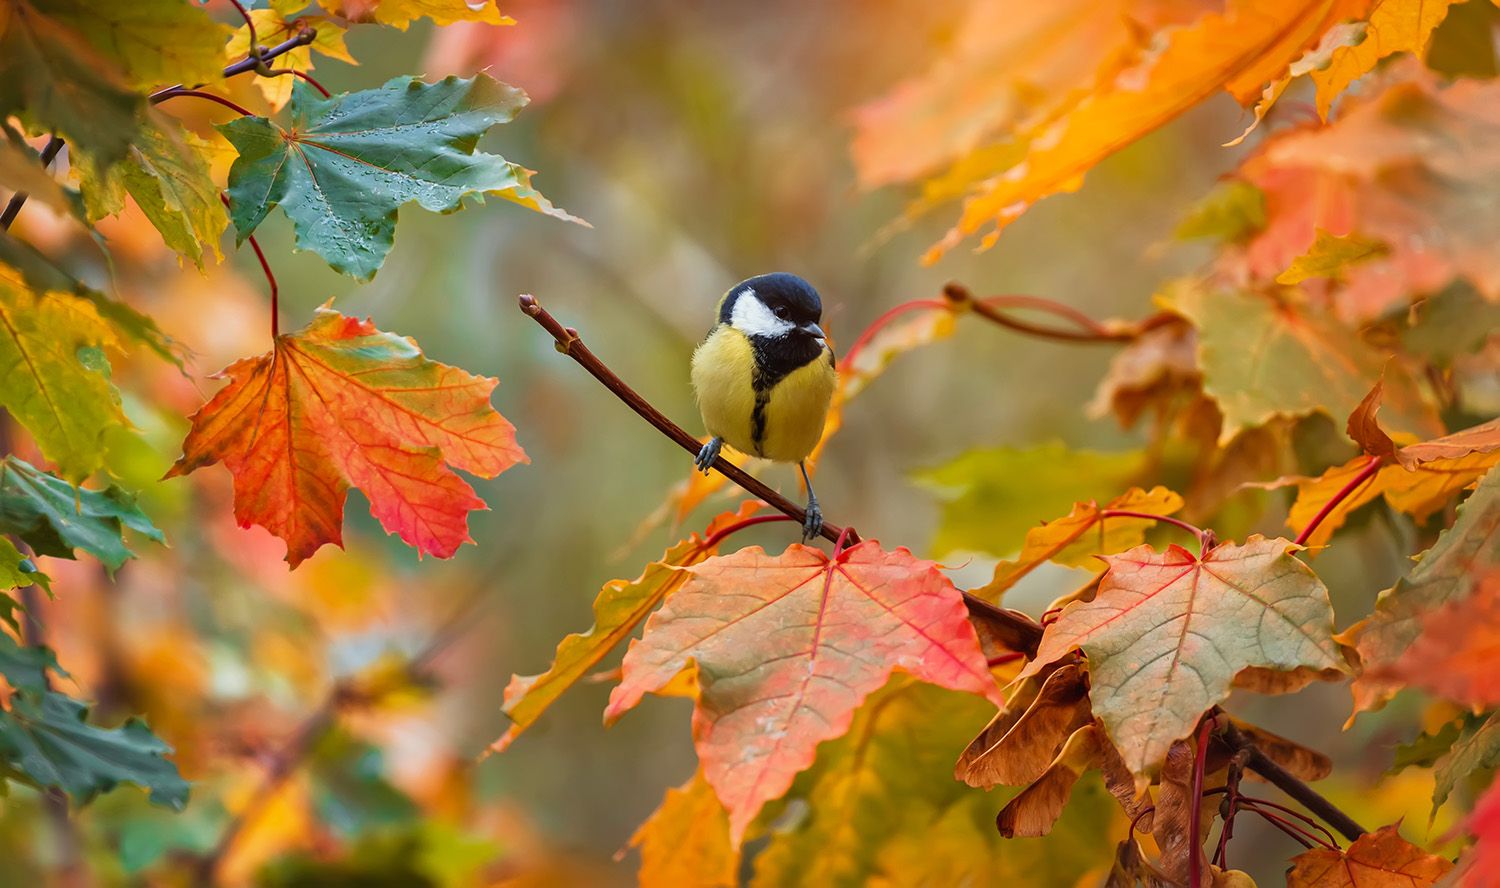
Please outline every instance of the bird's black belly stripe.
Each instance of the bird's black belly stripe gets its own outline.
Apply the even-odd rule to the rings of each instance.
[[[752,414],[752,440],[757,456],[763,456],[763,443],[766,431],[766,412],[770,399],[770,390],[756,392],[756,398]]]
[[[755,368],[752,378],[752,384],[756,397],[751,419],[752,441],[756,449],[756,455],[760,456],[767,426],[767,412],[772,389],[792,372],[820,358],[824,350],[823,343],[809,335],[794,333],[783,337],[749,337],[755,356]]]

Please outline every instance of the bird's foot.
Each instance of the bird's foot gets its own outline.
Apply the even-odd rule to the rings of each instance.
[[[719,437],[713,437],[703,446],[695,459],[695,466],[706,475],[720,454],[724,440]]]
[[[816,498],[810,497],[807,505],[805,518],[803,526],[803,542],[806,543],[818,537],[821,533],[823,525],[823,517]]]

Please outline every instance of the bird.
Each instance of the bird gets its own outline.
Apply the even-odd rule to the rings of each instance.
[[[719,303],[717,322],[693,354],[691,379],[704,424],[710,437],[694,461],[706,475],[725,443],[742,452],[778,462],[797,463],[809,491],[802,541],[812,540],[822,532],[822,514],[804,462],[820,440],[838,377],[833,352],[820,325],[822,308],[819,295],[809,283],[796,275],[780,272],[754,276],[730,288]]]

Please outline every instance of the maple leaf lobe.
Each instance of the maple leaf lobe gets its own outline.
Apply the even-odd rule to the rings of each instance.
[[[257,523],[288,542],[288,561],[294,567],[325,543],[340,545],[344,499],[349,486],[363,490],[383,527],[424,552],[447,558],[468,538],[466,512],[486,506],[448,465],[487,478],[528,459],[514,440],[514,428],[488,404],[495,381],[426,359],[412,340],[377,330],[370,322],[344,316],[324,306],[305,329],[278,337],[271,353],[238,361],[216,374],[231,381],[194,415],[183,453],[166,476],[173,477],[222,460],[235,477],[235,514],[242,527]]]

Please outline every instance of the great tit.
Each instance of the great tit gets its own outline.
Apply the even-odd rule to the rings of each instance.
[[[719,304],[717,323],[692,356],[692,381],[704,423],[711,437],[694,462],[706,474],[725,442],[739,451],[775,461],[797,463],[809,490],[803,541],[816,537],[822,529],[822,516],[803,462],[820,440],[836,382],[835,358],[820,327],[821,303],[816,290],[804,280],[789,273],[772,273],[751,278],[731,288]]]

